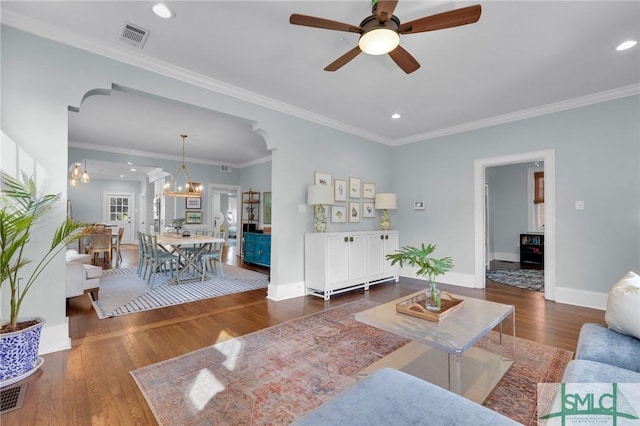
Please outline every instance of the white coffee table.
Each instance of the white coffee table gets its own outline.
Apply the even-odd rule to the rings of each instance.
[[[362,371],[359,375],[367,375],[382,367],[396,368],[445,388],[481,404],[515,360],[515,306],[456,295],[453,296],[464,300],[464,305],[439,322],[432,322],[427,320],[396,312],[396,304],[420,294],[420,291],[402,298],[355,314],[355,320],[410,339],[410,343],[383,358]],[[499,326],[500,354],[495,354],[472,346],[496,326]],[[512,344],[507,346],[503,340],[503,322],[511,316],[513,337]]]

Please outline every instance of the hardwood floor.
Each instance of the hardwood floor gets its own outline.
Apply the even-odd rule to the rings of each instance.
[[[70,350],[44,355],[45,362],[38,372],[26,380],[27,389],[23,407],[0,416],[0,425],[156,425],[154,417],[132,378],[129,371],[291,319],[362,298],[384,303],[424,288],[424,282],[412,279],[402,279],[398,284],[390,283],[375,286],[366,294],[361,290],[339,296],[326,303],[322,299],[308,296],[277,302],[266,299],[266,290],[257,290],[102,320],[98,319],[87,296],[80,296],[70,299],[67,307],[72,345]],[[519,289],[488,281],[487,288],[482,290],[440,285],[446,291],[516,306],[516,336],[573,351],[581,325],[586,322],[604,322],[604,311],[578,307],[545,301],[542,293]],[[137,264],[136,247],[123,247],[123,267]],[[234,247],[225,251],[226,262],[242,266]]]

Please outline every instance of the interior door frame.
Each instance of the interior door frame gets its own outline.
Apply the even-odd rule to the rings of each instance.
[[[212,192],[236,192],[237,208],[238,213],[241,207],[240,206],[242,196],[241,195],[241,188],[239,185],[208,183],[207,193],[209,197],[208,209],[211,210],[211,206]],[[207,221],[208,221],[208,229],[213,229],[213,214],[209,213]],[[238,232],[237,228],[239,224],[237,220],[236,228],[236,232]],[[226,215],[226,212],[221,212],[225,215]],[[228,235],[228,229],[227,231],[227,237]]]
[[[102,209],[103,215],[103,222],[106,224],[110,223],[107,210],[109,206],[108,201],[109,197],[115,196],[118,197],[128,197],[130,201],[129,210],[129,218],[128,222],[130,230],[129,234],[125,233],[123,237],[123,243],[133,243],[136,229],[136,218],[135,209],[136,197],[134,193],[130,193],[115,191],[105,191],[103,194],[103,205]],[[125,240],[127,236],[130,240]],[[113,232],[116,233],[117,229]]]
[[[545,288],[544,292],[546,300],[555,300],[556,278],[556,204],[555,149],[544,150],[474,160],[474,231],[475,235],[474,288],[485,288],[486,284],[485,265],[485,228],[486,214],[485,195],[486,169],[490,167],[538,161],[544,161],[544,175],[545,183],[544,187],[545,207],[545,245],[544,249]]]

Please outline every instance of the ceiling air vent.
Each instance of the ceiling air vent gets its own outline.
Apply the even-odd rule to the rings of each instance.
[[[220,165],[220,171],[222,172],[226,172],[230,173],[232,172],[232,168],[230,166],[226,165]]]
[[[120,39],[136,47],[143,48],[149,34],[149,31],[133,24],[129,23],[125,21],[121,30]]]

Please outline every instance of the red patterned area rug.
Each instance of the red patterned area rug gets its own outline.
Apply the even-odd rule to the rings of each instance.
[[[286,425],[355,383],[355,376],[359,371],[408,342],[402,337],[356,322],[353,314],[377,305],[373,302],[361,300],[293,320],[256,332],[132,371],[133,376],[160,425]],[[524,424],[536,424],[536,390],[538,382],[558,382],[573,353],[517,338],[517,360],[483,404]],[[497,333],[492,332],[477,344],[485,349],[497,351]]]

